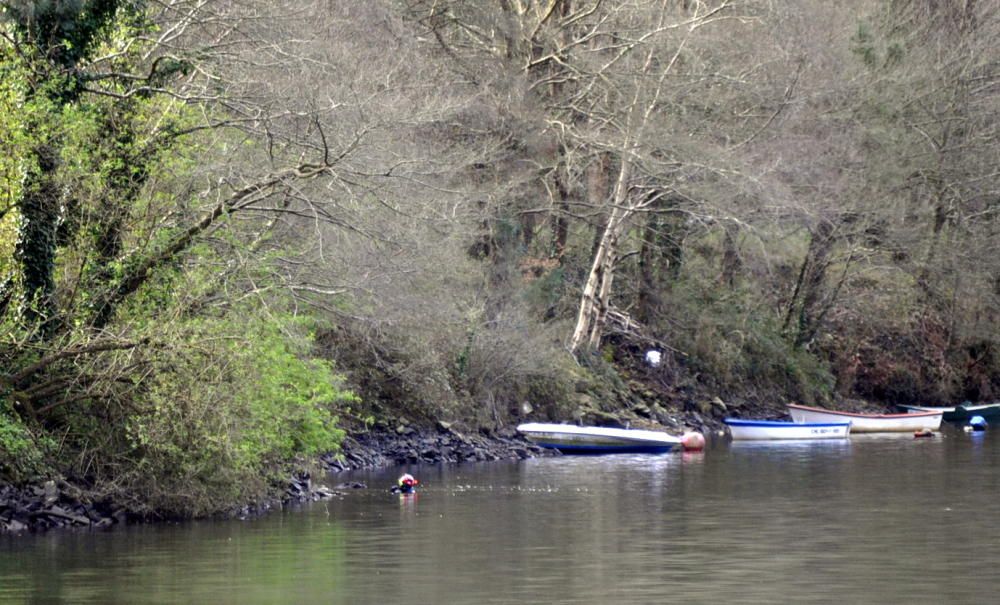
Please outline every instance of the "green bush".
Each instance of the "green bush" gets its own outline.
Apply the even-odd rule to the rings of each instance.
[[[329,362],[309,358],[310,339],[303,326],[289,318],[252,316],[187,321],[175,326],[173,332],[159,337],[167,345],[157,348],[151,360],[152,373],[144,383],[127,427],[134,465],[127,482],[131,494],[143,494],[139,507],[172,515],[200,515],[261,498],[272,487],[281,485],[293,460],[338,449],[343,433],[336,425],[338,408],[357,399],[344,388]]]
[[[46,437],[39,438],[13,414],[6,399],[0,397],[0,481],[18,483],[28,480],[45,473],[47,455],[53,447],[52,441]]]

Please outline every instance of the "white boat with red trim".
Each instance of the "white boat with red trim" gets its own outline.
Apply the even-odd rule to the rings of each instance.
[[[793,404],[787,404],[788,409],[793,421],[797,423],[816,422],[851,422],[851,433],[886,432],[912,432],[928,429],[932,431],[939,430],[943,414],[939,411],[913,413],[877,414],[844,412]]]

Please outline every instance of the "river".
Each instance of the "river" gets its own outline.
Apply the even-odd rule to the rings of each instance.
[[[970,435],[950,429],[929,440],[908,436],[856,436],[844,441],[801,443],[712,443],[705,453],[539,458],[524,461],[414,467],[331,476],[329,482],[364,481],[370,488],[346,491],[332,500],[305,505],[249,521],[213,521],[125,527],[108,531],[56,531],[41,535],[0,536],[0,603],[380,603],[754,603],[992,603],[1000,590],[1000,494],[1000,433]],[[400,497],[385,490],[404,469],[422,481],[418,495]]]

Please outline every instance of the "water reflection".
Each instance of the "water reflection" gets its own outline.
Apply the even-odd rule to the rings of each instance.
[[[732,441],[729,445],[730,450],[765,450],[769,451],[786,450],[803,450],[818,451],[831,450],[836,452],[850,449],[852,438],[841,439],[763,440]]]
[[[24,536],[5,540],[0,556],[0,602],[143,603],[183,603],[236,602],[253,603],[271,603],[304,594],[300,583],[305,579],[331,590],[338,582],[343,570],[343,533],[333,519],[313,516],[288,523],[289,517],[281,513],[267,523],[195,523],[173,526],[141,527],[109,532],[54,532],[40,536]],[[307,589],[306,594],[315,594],[315,587]],[[254,589],[240,595],[249,584]]]

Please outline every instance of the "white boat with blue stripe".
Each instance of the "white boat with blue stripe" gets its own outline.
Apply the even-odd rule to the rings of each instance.
[[[585,427],[566,424],[546,423],[528,423],[517,426],[517,431],[534,443],[542,447],[556,449],[565,454],[641,453],[661,453],[682,448],[682,439],[664,432],[647,430],[600,427]]]
[[[815,439],[844,439],[850,434],[851,422],[817,423],[798,423],[783,421],[745,420],[728,418],[723,421],[729,428],[733,440],[792,440]]]

